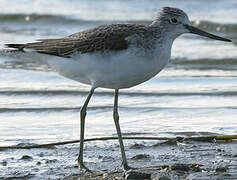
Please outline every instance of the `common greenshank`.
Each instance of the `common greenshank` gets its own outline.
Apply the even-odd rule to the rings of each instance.
[[[150,79],[156,75],[165,67],[169,60],[171,55],[171,48],[174,40],[183,33],[191,33],[222,41],[231,42],[231,40],[214,35],[192,26],[190,21],[186,13],[180,9],[168,7],[164,7],[158,14],[156,18],[150,25],[130,24],[117,24],[103,25],[87,30],[70,35],[66,37],[55,39],[41,39],[36,42],[21,44],[5,44],[9,48],[15,49],[7,51],[9,56],[14,53],[15,57],[26,59],[33,59],[36,61],[44,61],[60,74],[71,79],[91,86],[88,96],[80,111],[80,149],[78,159],[78,164],[81,169],[90,170],[84,165],[83,158],[84,134],[86,111],[89,102],[95,89],[99,87],[113,89],[115,90],[113,113],[113,117],[118,136],[122,157],[122,166],[124,170],[130,169],[127,162],[119,123],[118,106],[118,97],[119,89],[129,88],[142,83]]]

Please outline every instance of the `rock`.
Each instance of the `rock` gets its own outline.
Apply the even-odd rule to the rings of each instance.
[[[228,167],[227,169],[227,167],[218,167],[214,170],[217,172],[227,172]]]
[[[188,165],[184,164],[174,164],[172,165],[171,165],[170,169],[173,170],[174,170],[177,171],[175,170],[182,171],[189,171],[190,169],[190,167]]]
[[[104,162],[113,162],[114,160],[114,158],[110,156],[105,156],[101,159],[103,163]]]
[[[168,140],[168,141],[156,143],[157,144],[152,145],[152,147],[166,146],[176,146],[177,144],[177,142],[176,141],[172,141]]]
[[[136,144],[138,143],[134,144],[131,146],[130,145],[130,149],[141,149],[146,147],[146,146],[142,144]]]
[[[39,155],[38,153],[39,157],[44,157],[44,153],[42,152],[41,151]]]
[[[151,179],[151,174],[144,173],[136,171],[127,171],[125,174],[125,179],[144,179],[142,180],[147,179]]]
[[[147,160],[151,158],[150,155],[144,154],[139,154],[134,156],[130,159],[135,160]]]
[[[36,164],[37,165],[41,165],[41,162],[38,161]]]
[[[1,164],[3,166],[7,166],[7,161],[2,161]]]
[[[156,180],[172,180],[167,176],[162,176],[158,177],[158,179]]]
[[[58,161],[57,159],[51,159],[53,160],[46,159],[45,164],[54,163]]]
[[[39,144],[32,143],[28,143],[24,142],[26,143],[19,143],[15,146],[34,146]]]
[[[28,155],[23,155],[20,160],[28,161],[32,161],[33,159],[34,158]]]
[[[190,171],[191,170],[195,172],[201,172],[203,170],[199,167],[190,167]]]

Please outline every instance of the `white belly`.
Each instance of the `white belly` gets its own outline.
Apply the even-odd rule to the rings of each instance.
[[[130,51],[120,51],[118,52],[112,52],[111,54],[89,53],[91,54],[79,54],[72,58],[62,58],[51,56],[52,57],[47,56],[47,60],[48,64],[52,66],[57,72],[66,77],[82,83],[89,84],[95,87],[100,87],[114,89],[128,88],[137,85],[146,81],[153,77],[162,70],[167,63],[170,57],[170,54],[164,54],[160,53],[159,56],[150,56],[149,58],[141,54],[141,56]]]

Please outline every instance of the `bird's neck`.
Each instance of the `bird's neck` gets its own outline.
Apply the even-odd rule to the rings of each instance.
[[[151,54],[151,58],[154,64],[157,68],[157,72],[158,72],[164,68],[168,63],[170,59],[171,55],[171,51],[173,43],[173,42],[175,38],[173,38],[167,35],[167,33],[161,29],[157,29],[154,33],[153,35],[154,37],[154,47]]]
[[[154,57],[163,58],[168,61],[171,55],[171,50],[173,42],[175,38],[175,37],[170,36],[169,33],[166,32],[165,29],[159,27],[159,28],[155,26],[154,27],[150,26],[149,29],[149,36],[148,34],[150,40],[147,40],[152,47],[151,46],[152,52],[152,53]]]
[[[168,36],[164,29],[156,26],[148,26],[146,30],[143,34],[140,34],[134,38],[132,40],[133,45],[137,48],[138,51],[136,51],[137,56],[143,56],[148,59],[151,59],[155,61],[163,61],[163,63],[168,63],[169,60],[171,55],[171,48],[174,40],[175,39],[169,36]]]

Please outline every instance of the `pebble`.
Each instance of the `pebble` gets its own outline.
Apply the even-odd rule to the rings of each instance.
[[[177,171],[175,170],[182,171],[189,171],[190,169],[190,167],[188,165],[184,164],[174,164],[172,165],[171,165],[170,169],[173,170],[174,170]]]
[[[7,166],[7,161],[2,161],[1,164],[3,166]]]
[[[39,157],[44,157],[44,153],[42,152],[40,152]]]
[[[191,170],[195,172],[201,172],[203,170],[199,167],[190,167]]]
[[[50,159],[52,160],[46,159],[45,164],[52,163],[54,163],[58,161],[57,159]]]
[[[130,159],[135,160],[144,160],[145,159],[146,160],[151,158],[150,155],[146,154],[139,154],[134,156]]]
[[[114,161],[114,158],[110,156],[105,156],[101,159],[103,163],[104,162],[109,162]]]
[[[227,169],[227,167],[218,167],[214,170],[217,172],[227,172],[228,167]]]
[[[125,179],[144,179],[142,180],[147,179],[151,179],[151,174],[144,173],[136,171],[127,171],[125,174]]]
[[[142,144],[136,144],[138,143],[134,144],[131,146],[130,145],[130,149],[141,149],[146,147],[146,146]]]
[[[158,179],[156,180],[172,180],[167,176],[162,176],[158,177]]]
[[[34,158],[28,155],[23,155],[20,160],[28,161],[32,161],[33,159]]]

